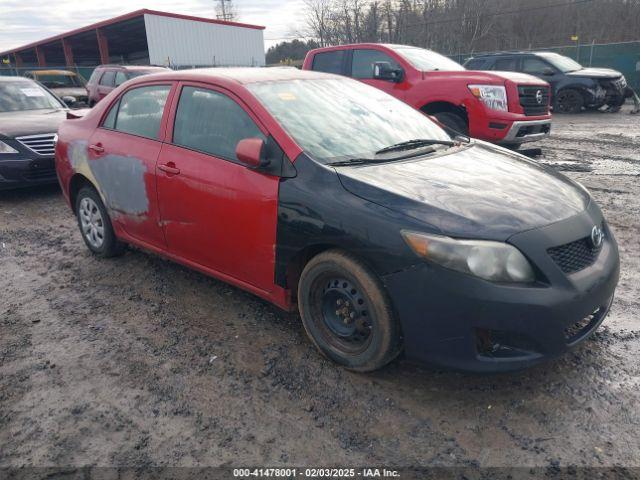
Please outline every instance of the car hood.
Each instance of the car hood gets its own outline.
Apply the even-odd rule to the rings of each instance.
[[[519,84],[547,86],[548,83],[532,75],[517,72],[489,71],[483,71],[465,70],[463,71],[439,71],[423,72],[429,77],[440,76],[449,80],[463,80],[470,84],[472,83],[477,84],[503,84],[509,81]]]
[[[87,97],[87,90],[82,87],[74,87],[72,88],[55,88],[49,89],[52,91],[59,97],[61,98],[64,96],[83,97]]]
[[[453,147],[440,155],[390,163],[340,167],[336,168],[341,182],[346,190],[362,198],[411,217],[438,229],[444,234],[456,237],[490,239],[504,241],[514,234],[551,224],[570,217],[582,211],[588,206],[590,198],[587,192],[569,179],[522,156],[497,147],[476,143],[469,146]]]
[[[14,112],[0,112],[0,136],[12,138],[18,136],[31,135],[57,132],[59,124],[66,118],[66,110],[61,109],[59,110],[48,109],[46,110],[38,110]]]
[[[618,71],[610,69],[602,68],[586,68],[571,72],[567,72],[566,75],[573,77],[603,78],[609,78],[613,79],[621,77],[622,73]]]

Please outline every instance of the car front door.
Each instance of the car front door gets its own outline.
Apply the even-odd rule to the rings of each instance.
[[[156,164],[161,148],[168,114],[167,104],[174,85],[168,83],[162,84],[148,84],[129,89],[111,105],[99,128],[95,130],[87,146],[90,173],[97,185],[113,220],[130,236],[153,247],[164,249],[166,244],[160,222],[157,199]]]
[[[404,99],[405,90],[402,86],[402,82],[396,82],[388,80],[384,80],[374,79],[374,64],[378,62],[387,62],[395,69],[401,69],[400,64],[389,55],[382,51],[374,49],[354,49],[352,52],[352,58],[350,72],[350,76],[386,92],[400,99]]]
[[[173,101],[170,123],[174,127],[162,148],[158,162],[158,193],[162,223],[170,253],[214,272],[252,286],[264,292],[272,291],[274,282],[275,248],[279,178],[249,169],[237,160],[235,150],[239,141],[245,138],[266,138],[267,132],[249,108],[231,93],[205,84],[183,83]]]
[[[521,64],[520,71],[537,77],[547,82],[551,85],[553,91],[555,91],[555,87],[561,78],[560,72],[548,62],[537,57],[531,56],[526,56],[521,59]]]

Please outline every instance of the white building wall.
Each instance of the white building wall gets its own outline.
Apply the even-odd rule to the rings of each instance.
[[[189,20],[171,17],[166,17],[145,13],[144,18],[148,45],[150,64],[163,65],[168,63],[179,66],[265,66],[264,30]]]

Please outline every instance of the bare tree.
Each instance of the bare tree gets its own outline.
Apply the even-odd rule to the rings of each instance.
[[[217,18],[222,20],[229,21],[233,21],[237,20],[239,16],[236,5],[234,4],[232,0],[216,0],[216,14]]]

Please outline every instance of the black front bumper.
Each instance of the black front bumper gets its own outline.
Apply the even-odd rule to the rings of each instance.
[[[384,276],[384,280],[401,322],[407,358],[418,362],[471,371],[492,372],[521,369],[559,355],[589,337],[606,316],[619,276],[619,260],[616,242],[610,231],[605,226],[605,241],[594,263],[580,271],[567,275],[554,262],[547,252],[548,248],[564,244],[589,235],[593,226],[604,223],[599,209],[593,203],[588,210],[567,220],[539,229],[515,235],[508,240],[527,256],[538,271],[541,281],[533,285],[497,284],[423,262],[403,271]]]
[[[57,183],[57,178],[55,168],[54,157],[47,157],[34,154],[22,154],[18,156],[13,155],[14,158],[4,159],[0,158],[0,190],[4,190],[46,184]]]

